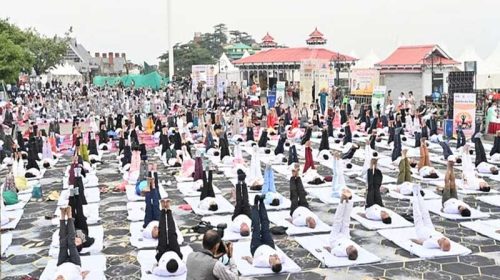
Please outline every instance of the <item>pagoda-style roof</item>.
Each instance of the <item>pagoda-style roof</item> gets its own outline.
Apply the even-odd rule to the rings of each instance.
[[[277,43],[275,42],[273,37],[268,33],[266,33],[266,34],[262,39],[262,43],[260,45],[261,48],[273,48],[277,46]]]
[[[301,48],[277,48],[264,50],[253,55],[234,61],[233,64],[238,65],[267,64],[300,64],[304,60],[312,59],[325,60],[331,60],[338,59],[350,63],[357,60],[356,58],[322,48],[317,48],[303,47]]]
[[[314,31],[310,34],[308,39],[306,41],[307,44],[310,45],[319,45],[326,44],[326,40],[324,37],[324,36],[316,27]]]

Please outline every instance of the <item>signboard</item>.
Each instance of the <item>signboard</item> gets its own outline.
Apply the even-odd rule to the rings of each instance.
[[[373,91],[372,98],[372,109],[374,112],[378,104],[380,105],[381,111],[384,107],[386,91],[386,86],[376,86]]]
[[[329,89],[329,81],[331,77],[331,72],[329,68],[329,60],[324,60],[312,59],[310,60],[301,60],[300,77],[300,103],[304,102],[308,104],[313,103],[312,96],[312,87],[314,83],[316,87],[315,98],[318,98],[321,89]]]
[[[283,81],[278,81],[276,87],[276,99],[278,100],[280,97],[283,103],[285,99],[285,84],[287,84]]]
[[[351,73],[351,94],[356,95],[372,95],[375,87],[379,85],[379,74],[378,70],[374,69],[353,69]]]
[[[212,88],[215,86],[215,67],[212,65],[192,65],[192,71],[191,75],[192,79],[192,88],[193,92],[195,91],[197,87],[200,82],[205,82],[207,87]]]
[[[476,95],[473,93],[454,93],[453,116],[453,126],[456,127],[461,124],[464,133],[467,138],[473,135],[475,128],[476,99]]]

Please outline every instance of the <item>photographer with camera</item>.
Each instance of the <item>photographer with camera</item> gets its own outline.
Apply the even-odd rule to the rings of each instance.
[[[233,246],[231,242],[226,243],[222,241],[223,232],[226,227],[225,223],[217,226],[217,230],[209,229],[204,234],[202,243],[203,249],[192,253],[188,256],[186,264],[187,270],[187,280],[196,280],[205,279],[209,280],[213,279],[228,280],[238,279],[238,273],[236,269],[236,266],[231,263],[231,259],[233,251]],[[227,264],[225,265],[218,259],[227,257]],[[205,228],[214,228],[209,223]]]

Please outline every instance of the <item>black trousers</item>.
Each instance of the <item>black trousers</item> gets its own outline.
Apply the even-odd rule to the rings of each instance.
[[[275,245],[270,232],[269,225],[270,224],[264,202],[259,202],[260,206],[255,204],[252,208],[252,232],[251,243],[250,247],[252,256],[253,256],[257,248],[263,245],[267,245],[274,249],[275,249]]]
[[[366,197],[366,208],[370,207],[375,204],[376,204],[383,207],[384,206],[381,195],[380,190],[381,183],[382,179],[382,175],[380,171],[381,170],[376,169],[374,174],[372,167],[368,171],[368,189]]]
[[[157,253],[155,257],[158,262],[161,257],[165,252],[171,251],[176,252],[180,259],[183,258],[177,238],[178,238],[175,223],[173,217],[172,212],[169,208],[168,210],[162,209],[159,221],[159,230],[158,245],[156,249]]]
[[[250,219],[251,217],[251,210],[248,197],[248,190],[247,186],[245,182],[238,182],[236,185],[236,203],[234,211],[232,216],[232,220],[234,220],[238,215],[242,214],[247,215]]]
[[[70,262],[76,265],[81,266],[80,256],[75,243],[75,238],[76,234],[75,230],[75,226],[72,218],[66,221],[62,220],[60,221],[59,242],[60,242],[59,247],[59,252],[57,266],[58,266],[66,262]]]
[[[207,197],[215,197],[215,194],[213,189],[212,180],[212,171],[208,171],[208,178],[207,180],[206,173],[207,172],[203,172],[203,185],[201,191],[200,197],[200,201]]]
[[[304,207],[309,208],[308,201],[307,203],[306,196],[306,192],[303,186],[302,181],[300,177],[291,177],[290,180],[290,199],[291,201],[290,216],[292,216],[293,212],[300,206]]]
[[[80,195],[69,196],[69,206],[71,206],[72,214],[74,220],[74,224],[75,228],[81,230],[87,237],[89,233],[87,219],[85,215],[84,216],[83,205],[82,200]]]

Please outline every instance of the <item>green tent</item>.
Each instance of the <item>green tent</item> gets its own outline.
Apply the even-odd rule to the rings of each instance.
[[[98,76],[94,77],[93,84],[97,86],[103,86],[107,84],[109,86],[113,86],[117,85],[121,83],[126,87],[130,87],[133,83],[136,88],[147,88],[158,89],[168,84],[168,78],[162,76],[156,71],[148,74],[126,75],[120,77]]]

